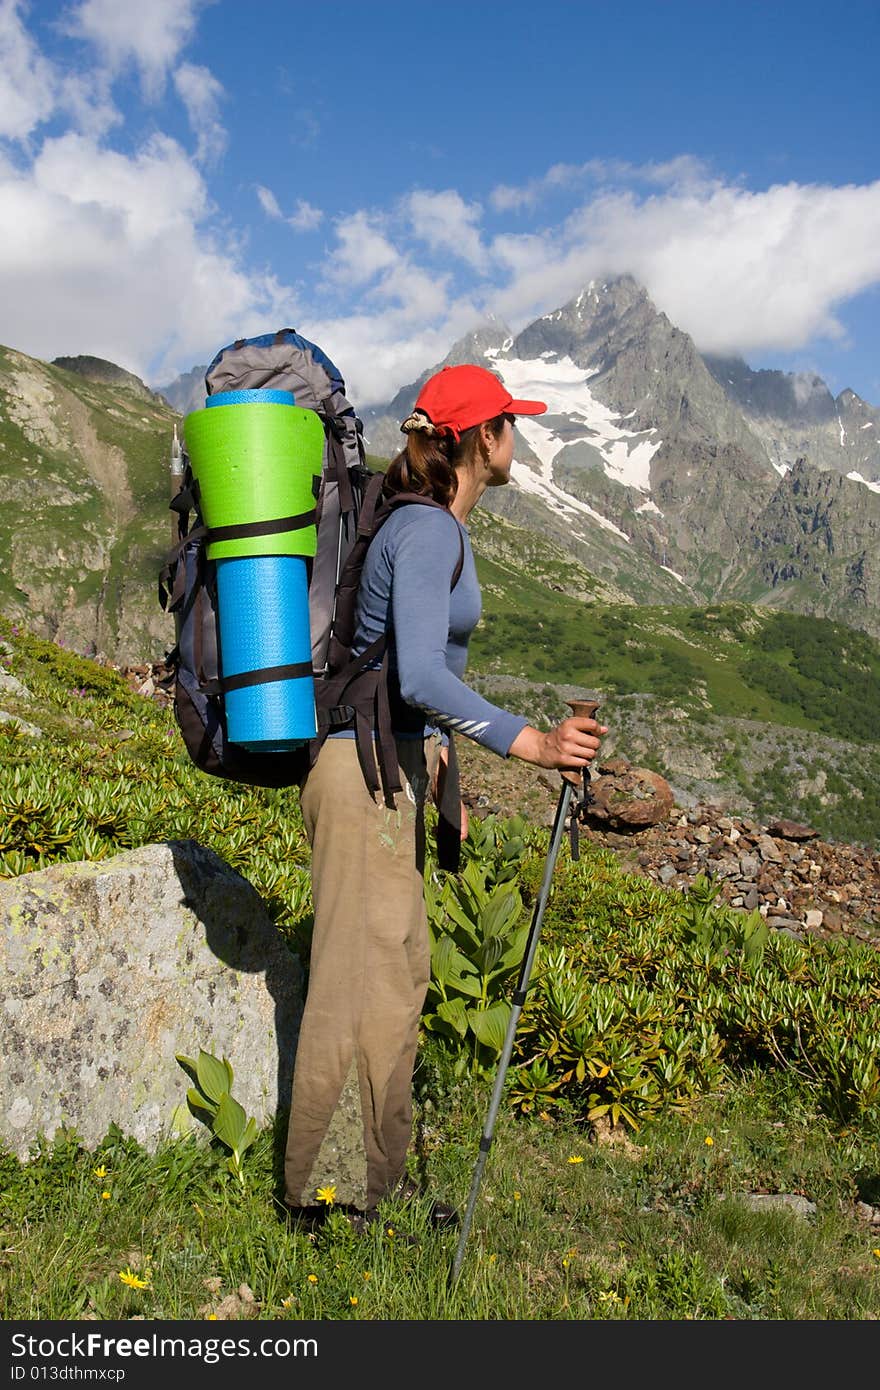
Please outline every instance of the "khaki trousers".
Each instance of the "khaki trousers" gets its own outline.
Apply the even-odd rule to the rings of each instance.
[[[375,1206],[401,1179],[412,1134],[412,1080],[420,1017],[430,976],[430,953],[423,885],[424,801],[439,753],[439,738],[397,742],[403,792],[396,794],[396,809],[387,808],[380,793],[374,800],[364,783],[353,738],[327,738],[301,792],[301,807],[312,850],[311,868],[314,920],[307,994],[296,1053],[285,1164],[285,1201],[294,1208],[317,1205],[317,1188],[335,1187],[335,1203],[364,1209]]]

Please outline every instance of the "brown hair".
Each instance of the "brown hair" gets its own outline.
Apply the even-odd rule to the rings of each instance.
[[[448,507],[455,496],[458,484],[457,467],[464,463],[470,463],[474,458],[480,426],[476,425],[462,432],[458,442],[450,435],[435,435],[416,428],[408,433],[406,446],[391,462],[386,471],[383,490],[386,495],[407,491],[430,497]],[[486,422],[493,435],[499,438],[507,416],[501,414]]]

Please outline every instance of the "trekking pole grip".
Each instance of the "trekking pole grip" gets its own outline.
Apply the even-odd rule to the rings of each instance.
[[[575,717],[595,718],[601,702],[589,700],[568,700],[567,703]],[[582,781],[582,770],[561,770],[562,777],[576,785]]]

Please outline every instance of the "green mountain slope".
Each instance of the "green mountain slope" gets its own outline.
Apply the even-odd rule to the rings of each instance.
[[[0,512],[0,603],[7,616],[23,618],[33,630],[85,651],[96,651],[121,662],[160,657],[168,644],[170,626],[156,603],[156,575],[171,539],[168,460],[175,414],[160,401],[124,384],[102,384],[77,373],[30,358],[9,348],[0,348],[0,467],[5,505]]]
[[[789,815],[810,821],[830,838],[875,844],[880,836],[880,641],[829,619],[797,616],[776,607],[743,602],[703,607],[681,606],[681,586],[670,576],[663,592],[614,565],[594,566],[584,548],[566,546],[561,516],[540,522],[525,496],[523,510],[507,515],[482,505],[471,516],[470,527],[483,591],[484,613],[471,646],[471,679],[491,697],[536,719],[555,720],[568,712],[565,699],[588,690],[600,694],[610,732],[604,747],[664,773],[683,801],[716,801],[742,813]],[[121,666],[160,661],[173,641],[173,625],[157,604],[157,574],[172,537],[168,469],[172,437],[182,418],[134,379],[96,380],[79,370],[67,370],[0,347],[0,474],[7,504],[0,515],[0,614],[79,652],[98,654]],[[512,766],[494,759],[491,773]],[[634,586],[651,604],[634,602]]]
[[[834,622],[739,604],[697,608],[642,606],[581,599],[547,581],[546,570],[524,570],[513,550],[506,555],[477,555],[485,609],[471,644],[470,663],[474,684],[490,698],[531,717],[552,722],[569,713],[565,700],[587,691],[602,698],[602,717],[611,730],[602,747],[605,757],[617,752],[668,777],[682,803],[707,801],[757,816],[781,815],[806,820],[831,838],[866,844],[880,843],[880,641]],[[482,771],[492,779],[492,763],[483,760]]]

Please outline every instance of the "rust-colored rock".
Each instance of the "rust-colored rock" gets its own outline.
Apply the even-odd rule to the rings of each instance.
[[[674,800],[672,789],[663,777],[645,768],[631,767],[613,774],[602,774],[591,782],[592,801],[588,809],[588,817],[614,827],[643,827],[656,825],[666,821],[672,808]]]
[[[603,761],[599,764],[598,771],[600,775],[617,776],[622,775],[631,769],[631,765],[627,759],[622,757],[618,757]]]
[[[818,838],[818,832],[809,827],[787,819],[775,819],[768,824],[767,828],[770,834],[787,840],[800,841],[805,841]]]

